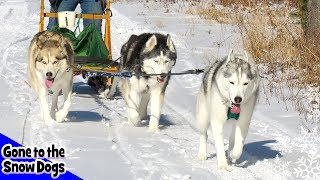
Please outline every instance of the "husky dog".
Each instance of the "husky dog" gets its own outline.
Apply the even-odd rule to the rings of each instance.
[[[61,35],[57,33],[49,31],[45,31],[37,34],[33,38],[29,47],[29,56],[28,75],[30,86],[38,93],[42,119],[44,119],[46,123],[50,123],[53,117],[58,123],[64,121],[71,105],[71,98],[73,79],[73,72],[71,66],[74,61],[74,55],[72,43]],[[62,90],[64,97],[64,103],[62,108],[58,111],[57,103],[59,94]],[[48,90],[53,91],[51,113],[50,115],[47,99]]]
[[[259,81],[258,71],[255,63],[251,57],[246,52],[242,55],[234,54],[233,50],[231,50],[227,58],[222,61],[217,61],[206,70],[203,79],[202,85],[198,94],[197,109],[197,121],[200,131],[200,145],[198,155],[198,159],[202,160],[206,160],[207,150],[207,130],[210,124],[211,126],[215,143],[218,166],[221,169],[229,170],[224,147],[223,129],[224,125],[228,118],[228,114],[232,113],[237,115],[229,141],[229,153],[232,163],[235,163],[237,159],[241,156],[245,138],[246,138],[252,115],[255,105],[258,93]]]
[[[163,103],[164,95],[167,86],[170,78],[167,74],[171,72],[171,70],[175,64],[177,56],[175,47],[169,35],[145,33],[140,35],[132,35],[126,43],[122,46],[121,50],[120,71],[122,72],[129,71],[134,73],[143,75],[146,74],[162,74],[157,76],[135,76],[131,78],[122,78],[119,83],[121,93],[126,103],[128,111],[128,121],[134,125],[139,126],[142,119],[146,118],[147,114],[147,106],[150,100],[151,107],[149,127],[149,131],[154,132],[159,131],[158,127],[161,108]]]

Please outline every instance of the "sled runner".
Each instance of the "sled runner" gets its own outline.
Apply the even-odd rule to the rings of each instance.
[[[84,72],[87,74],[91,72],[96,72],[96,71],[109,73],[114,72],[118,72],[117,67],[118,63],[112,60],[111,36],[110,23],[110,19],[112,15],[110,8],[110,1],[106,0],[105,3],[105,10],[103,14],[75,14],[76,19],[100,19],[104,20],[102,23],[104,27],[104,34],[102,39],[100,32],[94,24],[91,24],[83,29],[78,36],[75,36],[74,32],[66,28],[55,27],[50,30],[60,32],[64,36],[71,40],[74,46],[75,57],[75,61],[73,67],[75,74],[80,74]],[[40,17],[39,30],[40,32],[44,31],[44,22],[45,18],[58,18],[58,13],[45,12],[45,7],[44,0],[41,0],[40,5]],[[111,86],[112,80],[111,76],[104,77],[105,84],[109,87]]]

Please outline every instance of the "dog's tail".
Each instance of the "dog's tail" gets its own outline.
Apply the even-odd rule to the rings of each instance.
[[[67,38],[66,38],[61,35],[62,40],[61,45],[65,47],[64,48],[66,51],[66,55],[67,53],[68,60],[67,62],[70,67],[72,67],[74,64],[74,47],[71,41]]]

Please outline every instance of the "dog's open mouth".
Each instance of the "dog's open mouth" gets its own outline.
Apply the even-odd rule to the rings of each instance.
[[[157,80],[159,83],[163,83],[165,81],[166,77],[167,76],[162,75],[161,76],[157,76]]]
[[[50,79],[46,79],[45,82],[46,86],[49,88],[51,88],[53,84],[54,80],[54,78]]]
[[[238,104],[232,103],[231,106],[230,112],[234,114],[240,114],[240,104]]]

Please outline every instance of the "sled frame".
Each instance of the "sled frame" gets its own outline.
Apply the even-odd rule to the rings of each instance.
[[[112,56],[111,35],[111,29],[110,22],[112,14],[111,12],[110,5],[110,0],[106,0],[106,6],[105,13],[103,14],[76,14],[76,18],[89,19],[100,19],[105,20],[104,23],[104,42],[109,52],[109,59],[112,60]],[[54,13],[48,12],[45,11],[45,4],[44,0],[41,0],[40,5],[40,15],[39,28],[39,32],[41,32],[45,30],[44,26],[44,22],[45,18],[58,18],[58,13]],[[93,67],[83,66],[89,73],[92,68],[92,72],[96,71],[97,70],[107,72],[118,72],[118,69],[115,67],[107,67],[103,68],[99,67]],[[108,86],[111,86],[112,80],[111,78],[107,78],[108,83],[107,81]]]

